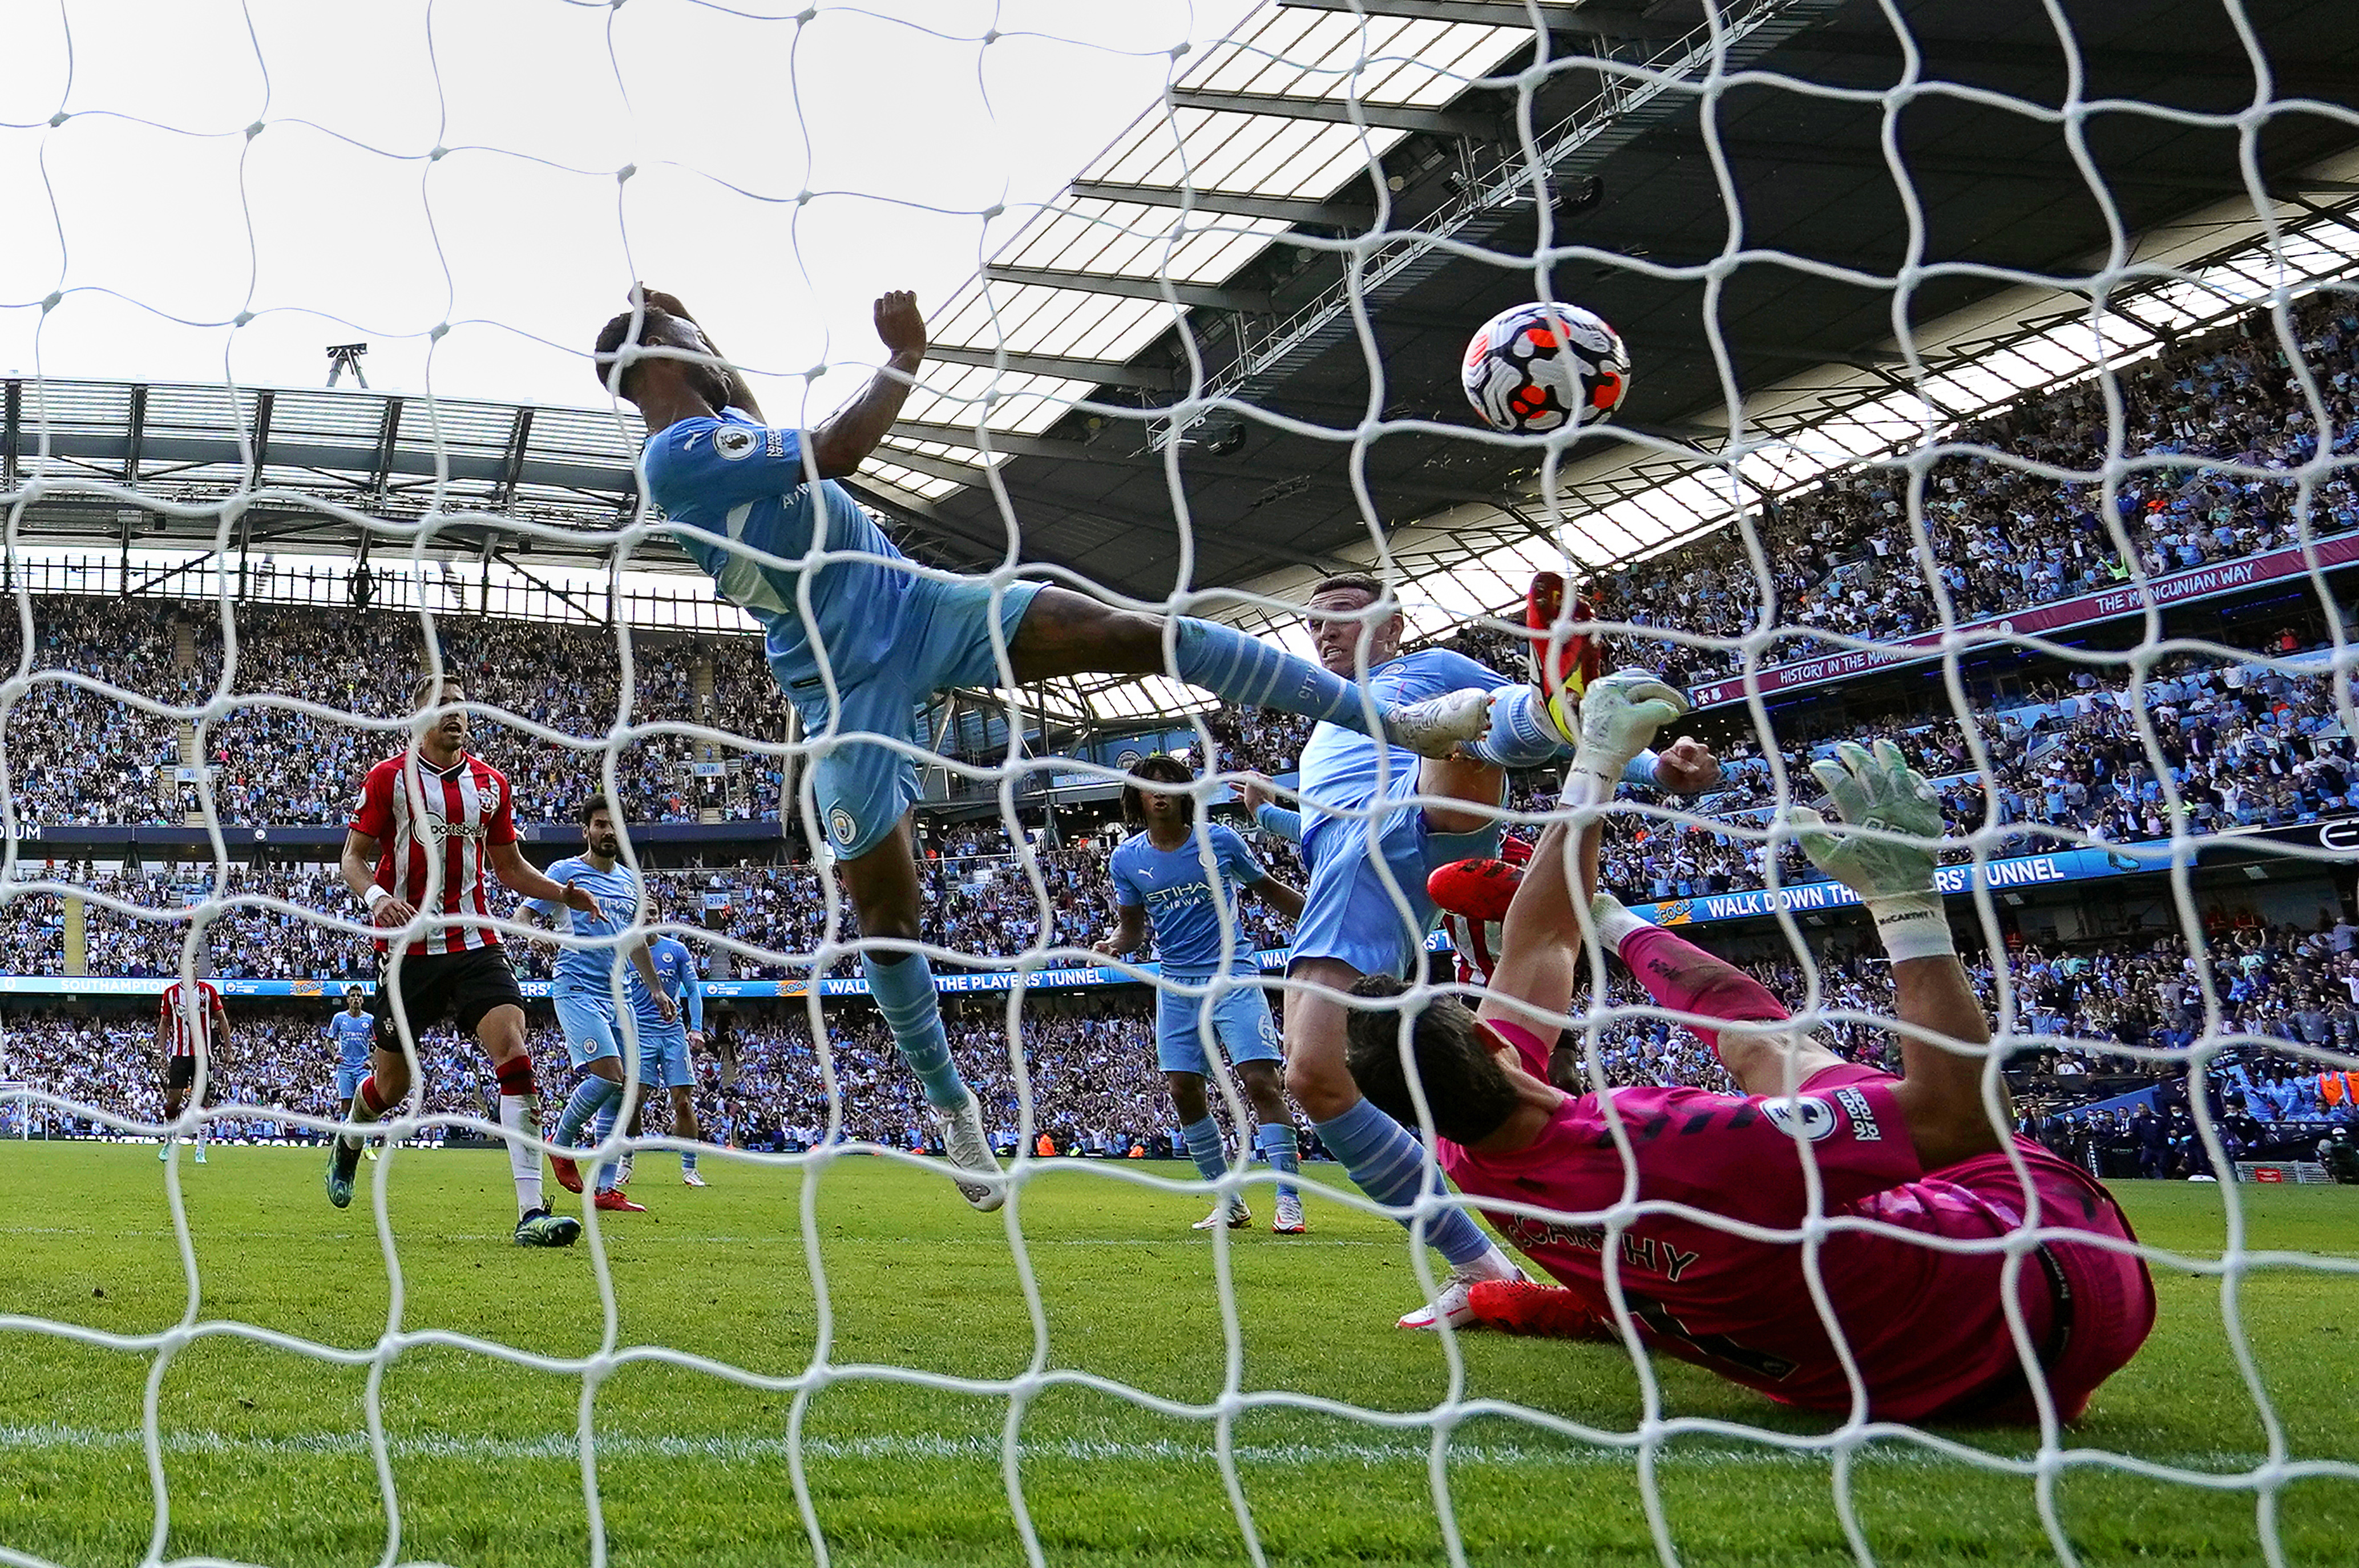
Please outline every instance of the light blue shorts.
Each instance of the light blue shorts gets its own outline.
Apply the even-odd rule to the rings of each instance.
[[[1214,1033],[1232,1062],[1282,1060],[1277,1029],[1265,992],[1258,985],[1248,982],[1208,996],[1197,996],[1159,990],[1158,1004],[1158,1064],[1159,1071],[1211,1076],[1212,1068],[1199,1023],[1203,1011],[1210,1010]]]
[[[634,1014],[640,1051],[640,1073],[643,1083],[650,1088],[689,1086],[696,1082],[685,1028],[678,1019],[668,1023],[654,1014]]]
[[[1460,859],[1496,855],[1502,838],[1495,822],[1472,833],[1439,833],[1428,828],[1421,807],[1405,805],[1370,822],[1343,818],[1322,822],[1304,848],[1310,876],[1288,963],[1321,957],[1342,961],[1361,974],[1407,978],[1438,916],[1425,891],[1430,871]],[[1388,869],[1410,911],[1407,920],[1378,869],[1379,860]],[[1405,796],[1416,792],[1413,771],[1397,779],[1393,792]]]
[[[995,647],[1012,637],[1043,583],[1024,582],[1006,583],[998,600],[995,640],[991,583],[981,579],[952,582],[919,578],[899,603],[893,641],[899,656],[888,666],[864,670],[836,670],[837,700],[832,710],[824,682],[801,664],[773,663],[773,672],[801,717],[806,738],[839,735],[816,753],[808,775],[820,829],[839,858],[854,859],[878,845],[919,799],[918,767],[910,756],[886,746],[847,738],[858,732],[925,746],[931,738],[918,732],[918,712],[938,691],[962,686],[995,688],[1004,683]]]
[[[359,1085],[368,1075],[370,1069],[366,1064],[359,1066],[347,1066],[340,1064],[336,1071],[336,1097],[340,1104],[351,1101],[356,1094]]]
[[[598,1060],[619,1057],[614,999],[603,988],[577,986],[560,980],[552,986],[551,997],[571,1064],[578,1069]]]

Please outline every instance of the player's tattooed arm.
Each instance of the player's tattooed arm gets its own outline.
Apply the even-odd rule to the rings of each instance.
[[[910,291],[894,290],[877,299],[874,308],[875,323],[889,358],[861,394],[807,436],[807,449],[820,478],[845,478],[857,471],[897,419],[914,385],[928,341],[926,324]]]
[[[1144,906],[1125,906],[1117,905],[1117,925],[1093,946],[1093,951],[1110,956],[1120,957],[1137,952],[1146,940],[1147,924]]]

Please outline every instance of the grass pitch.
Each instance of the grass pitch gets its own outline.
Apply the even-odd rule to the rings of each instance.
[[[513,1565],[587,1563],[601,1519],[609,1561],[620,1564],[810,1563],[790,1453],[796,1447],[831,1561],[842,1564],[1023,1564],[1025,1519],[1049,1563],[1186,1563],[1249,1560],[1216,1457],[1216,1426],[1064,1379],[1081,1372],[1181,1404],[1221,1396],[1228,1352],[1213,1242],[1187,1229],[1207,1206],[1107,1178],[1103,1166],[1058,1168],[1026,1189],[1019,1207],[1043,1335],[1000,1216],[977,1216],[943,1180],[875,1159],[798,1171],[709,1157],[700,1192],[679,1186],[669,1156],[644,1156],[634,1191],[655,1212],[603,1217],[603,1253],[617,1312],[608,1323],[590,1237],[571,1252],[526,1252],[510,1245],[506,1159],[496,1152],[400,1151],[364,1180],[353,1210],[327,1207],[313,1150],[216,1149],[205,1167],[178,1166],[201,1293],[187,1335],[154,1346],[190,1310],[190,1280],[153,1147],[0,1144],[0,1552],[80,1565],[136,1563],[150,1549],[158,1498],[142,1438],[143,1400],[152,1398],[168,1519],[163,1556],[272,1563],[375,1563],[387,1552],[389,1515],[365,1416],[365,1392],[379,1378],[400,1560]],[[2250,1473],[2271,1453],[2224,1324],[2220,1278],[2157,1268],[2160,1321],[2142,1357],[2099,1394],[2075,1449],[2204,1472],[2203,1488],[2075,1461],[2055,1475],[2055,1508],[2083,1561],[2262,1562],[2266,1556]],[[1450,1398],[1452,1362],[1440,1340],[1391,1328],[1418,1298],[1397,1227],[1321,1200],[1310,1235],[1232,1236],[1238,1383],[1404,1417]],[[1444,1562],[1430,1428],[1332,1410],[1250,1409],[1234,1423],[1236,1465],[1261,1549],[1273,1563]],[[1668,1418],[1711,1418],[1754,1431],[1675,1438],[1655,1477],[1669,1538],[1687,1563],[1852,1562],[1829,1458],[1771,1442],[1832,1427],[1668,1360],[1654,1365]],[[2359,1274],[2257,1267],[2235,1301],[2290,1462],[2340,1462],[2345,1474],[2280,1474],[2267,1512],[2288,1561],[2342,1564],[2359,1518]],[[1477,1563],[1654,1562],[1637,1465],[1629,1455],[1502,1414],[1455,1424],[1439,1465],[1468,1557]],[[2054,1557],[2028,1475],[1989,1471],[1921,1442],[1885,1441],[1857,1448],[1846,1488],[1860,1537],[1880,1563],[2044,1561]],[[1618,1349],[1464,1335],[1462,1390],[1628,1434],[1644,1415],[1638,1377]],[[2359,1188],[2247,1187],[2245,1248],[2359,1258]],[[2228,1222],[2220,1190],[2130,1182],[2121,1195],[2147,1243],[2194,1260],[2218,1258]],[[811,1367],[823,1333],[833,1377],[808,1399],[798,1446],[785,1382]],[[1959,1429],[1944,1440],[2020,1461],[2036,1433]],[[907,1380],[908,1372],[1013,1382],[1016,1397],[941,1391]],[[398,1276],[377,1238],[367,1182],[382,1168]],[[1019,1505],[1002,1467],[1012,1410]],[[610,1346],[621,1358],[591,1378],[578,1363]],[[823,1321],[800,1215],[827,1283]],[[578,1433],[594,1432],[593,1504]]]

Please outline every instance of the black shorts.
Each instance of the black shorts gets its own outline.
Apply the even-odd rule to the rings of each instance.
[[[196,1062],[194,1055],[168,1055],[166,1062],[166,1083],[168,1094],[177,1095],[185,1094],[194,1083]]]
[[[403,1013],[413,1034],[447,1018],[462,1032],[473,1036],[485,1015],[505,1005],[523,1006],[524,999],[502,946],[494,944],[452,953],[404,955],[397,975]],[[381,960],[379,985],[368,1006],[375,1023],[376,1048],[397,1054],[401,1052],[400,1035],[393,1018],[391,986],[384,982],[393,969],[390,953]]]

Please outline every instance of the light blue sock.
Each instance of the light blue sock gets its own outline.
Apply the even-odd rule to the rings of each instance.
[[[1289,1123],[1272,1122],[1259,1124],[1255,1134],[1255,1147],[1263,1159],[1277,1174],[1277,1192],[1281,1196],[1296,1195],[1299,1190],[1295,1180],[1299,1171],[1299,1148],[1297,1129]]]
[[[1571,757],[1573,748],[1564,744],[1544,712],[1544,702],[1537,690],[1527,684],[1502,688],[1493,695],[1489,730],[1463,749],[1480,759],[1513,768],[1538,767]]]
[[[603,1113],[611,1126],[611,1106],[619,1097],[622,1088],[620,1083],[592,1074],[584,1077],[570,1096],[562,1112],[552,1141],[560,1146],[573,1147],[584,1143],[582,1134],[592,1120]]]
[[[1187,1147],[1201,1176],[1208,1181],[1216,1181],[1226,1174],[1228,1167],[1223,1141],[1215,1120],[1209,1115],[1199,1121],[1184,1125],[1180,1129]]]
[[[683,1171],[694,1171],[697,1168],[698,1155],[692,1149],[681,1152],[680,1162]]]
[[[596,1115],[592,1143],[603,1143],[613,1134],[621,1101],[621,1086],[617,1083],[615,1093]],[[599,1165],[593,1181],[593,1192],[608,1191],[615,1186],[619,1176],[619,1161],[610,1159]]]
[[[1244,707],[1271,707],[1336,724],[1364,733],[1372,733],[1368,707],[1356,684],[1263,639],[1229,626],[1183,616],[1176,624],[1174,669],[1180,679]]]
[[[1364,1099],[1338,1117],[1313,1125],[1321,1138],[1364,1192],[1388,1207],[1407,1209],[1419,1200],[1425,1152],[1405,1127]],[[1452,1209],[1428,1217],[1426,1238],[1453,1267],[1468,1263],[1493,1249],[1494,1244],[1464,1210]]]
[[[969,1092],[951,1056],[929,966],[923,954],[911,953],[886,963],[881,955],[864,952],[861,959],[872,995],[894,1035],[899,1053],[921,1083],[926,1100],[937,1109],[951,1110],[962,1105]]]

